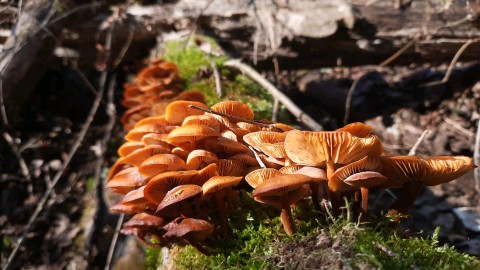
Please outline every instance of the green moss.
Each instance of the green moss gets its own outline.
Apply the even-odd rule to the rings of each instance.
[[[153,270],[157,269],[158,265],[160,265],[162,262],[161,250],[160,249],[152,248],[146,248],[145,253],[145,269],[148,270]]]

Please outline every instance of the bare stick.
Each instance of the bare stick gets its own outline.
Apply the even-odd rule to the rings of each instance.
[[[419,37],[415,37],[406,44],[395,53],[391,56],[382,62],[377,66],[382,67],[384,67],[391,63],[393,61],[406,51],[409,48],[417,42],[418,38]]]
[[[347,125],[350,113],[351,105],[351,101],[353,94],[356,89],[357,85],[359,81],[364,75],[361,76],[354,80],[348,92],[345,104],[345,113],[343,123],[345,125]]]
[[[475,134],[469,130],[468,130],[464,128],[456,122],[453,120],[445,116],[444,121],[456,130],[457,130],[461,133],[471,138],[475,137]]]
[[[252,68],[246,64],[242,63],[238,60],[230,60],[225,62],[225,66],[229,66],[237,68],[249,77],[258,83],[268,91],[273,97],[278,99],[297,119],[308,127],[312,130],[316,130],[318,131],[323,130],[323,127],[312,118],[303,111],[293,102],[284,94],[274,86],[267,80],[261,75]]]
[[[257,121],[253,120],[249,120],[244,118],[239,117],[223,113],[214,111],[213,110],[193,105],[189,105],[190,108],[201,110],[205,112],[214,114],[218,115],[232,119],[236,121],[244,122],[256,125],[273,130],[281,132],[283,132],[283,130],[274,126],[273,124],[267,124]]]
[[[463,53],[472,43],[477,42],[478,42],[478,39],[469,39],[467,42],[462,45],[453,58],[449,65],[446,73],[442,80],[438,81],[431,82],[420,85],[418,86],[423,87],[425,87],[438,85],[446,83],[449,80],[455,66],[455,65],[460,57]]]
[[[107,258],[106,264],[104,269],[106,270],[110,270],[113,256],[120,231],[124,220],[125,214],[123,213],[122,212],[119,216],[115,230],[110,246],[109,252]]]
[[[222,96],[222,90],[221,81],[217,66],[215,62],[215,61],[211,60],[210,63],[212,68],[215,81],[215,83],[217,95],[220,99]]]
[[[257,152],[252,146],[248,146],[249,148],[253,153],[256,159],[260,166],[260,167],[265,168],[266,168],[266,166],[259,156]]]
[[[54,177],[52,181],[52,186],[46,190],[29,220],[21,236],[18,240],[15,247],[8,258],[6,263],[1,270],[5,270],[9,267],[23,243],[27,234],[29,231],[33,223],[45,206],[54,188],[58,182],[80,146],[81,145],[97,111],[103,97],[107,75],[107,71],[103,71],[99,81],[99,91],[93,103],[88,116],[74,144],[70,150],[67,157],[63,163],[61,168]],[[111,47],[112,33],[106,37],[107,38],[105,47],[108,55]],[[110,32],[112,32],[114,28],[110,28]]]
[[[474,163],[476,164],[480,164],[480,118],[477,123],[477,129],[474,150]],[[479,169],[477,166],[474,170],[474,173],[475,187],[478,193],[479,191],[480,193],[480,174]]]
[[[429,128],[428,130],[427,128],[418,139],[414,145],[410,150],[408,154],[410,156],[414,156],[416,153],[416,151],[419,146],[424,139],[430,132]]]

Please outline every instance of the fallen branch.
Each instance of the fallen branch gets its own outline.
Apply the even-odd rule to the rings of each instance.
[[[225,66],[235,67],[252,79],[258,83],[268,91],[272,96],[280,101],[297,119],[308,127],[312,130],[319,131],[323,130],[323,126],[318,123],[301,109],[284,94],[274,86],[267,80],[261,75],[252,68],[238,60],[230,60],[225,62]]]
[[[429,128],[428,130],[427,128],[418,139],[414,145],[410,150],[408,154],[410,156],[414,156],[418,147],[424,139],[430,132]]]

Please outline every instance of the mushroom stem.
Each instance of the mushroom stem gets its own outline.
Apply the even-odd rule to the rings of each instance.
[[[362,203],[361,205],[364,212],[367,212],[368,208],[368,196],[369,192],[368,188],[361,187]]]
[[[334,161],[331,160],[327,161],[326,165],[327,169],[327,178],[330,182],[330,180],[333,175],[335,171],[335,167],[333,162]]]
[[[220,226],[221,233],[225,235],[228,234],[230,230],[228,222],[228,219],[226,211],[224,196],[225,195],[223,191],[224,190],[220,190],[215,193],[215,199],[218,211]]]
[[[312,194],[311,196],[312,200],[313,206],[315,210],[320,212],[321,210],[320,202],[319,197],[319,183],[315,182],[310,182],[310,187]]]
[[[391,209],[395,210],[399,213],[405,214],[409,212],[408,211],[413,205],[417,197],[420,193],[422,190],[424,186],[421,182],[417,181],[413,181],[411,182],[407,182],[403,185],[403,189],[401,194],[391,207]]]
[[[290,206],[287,201],[287,198],[282,197],[281,200],[281,207],[282,205],[281,213],[280,217],[285,231],[287,235],[292,236],[296,231],[296,229],[292,215]]]

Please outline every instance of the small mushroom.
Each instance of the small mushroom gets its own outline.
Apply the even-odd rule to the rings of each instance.
[[[199,102],[205,104],[206,104],[205,97],[203,93],[197,90],[188,90],[180,93],[176,98],[176,100],[182,100]]]
[[[204,183],[202,187],[203,193],[202,198],[205,199],[208,195],[213,194],[217,208],[219,216],[220,222],[220,226],[222,233],[227,234],[229,231],[228,218],[227,214],[226,209],[231,206],[231,202],[233,201],[233,197],[232,188],[240,183],[243,177],[227,176],[214,176]],[[225,205],[225,200],[230,204],[227,208]]]
[[[124,157],[123,162],[123,163],[128,164],[134,166],[140,166],[144,161],[153,156],[161,154],[165,154],[170,153],[170,149],[162,147],[163,146],[153,145],[149,145],[134,151],[128,155]]]
[[[210,115],[192,115],[185,118],[181,126],[185,126],[194,124],[206,126],[211,128],[219,132],[220,132],[221,125],[219,121]]]
[[[253,119],[254,115],[254,113],[252,109],[247,105],[243,103],[236,101],[224,101],[216,104],[211,107],[211,110],[221,113],[244,119],[251,120]],[[233,121],[236,122],[240,122],[238,121]],[[232,121],[232,119],[229,120]]]
[[[143,124],[145,125],[138,126],[129,131],[125,137],[126,141],[131,141],[140,142],[144,136],[151,133],[160,134],[168,134],[177,128],[176,126],[167,126],[156,124]]]
[[[255,189],[258,185],[262,183],[266,180],[282,174],[279,170],[272,168],[261,168],[263,169],[258,169],[253,171],[249,173],[245,176],[245,179],[248,184]]]
[[[143,148],[145,146],[143,143],[139,142],[128,142],[128,141],[124,143],[118,148],[117,152],[120,157],[124,157],[136,150]]]
[[[211,137],[213,138],[208,138],[199,144],[201,148],[209,151],[216,154],[217,156],[222,158],[244,153],[250,154],[252,152],[246,146],[241,143],[227,138],[221,137]]]
[[[111,211],[124,213],[129,214],[135,214],[145,212],[150,214],[154,208],[155,210],[155,205],[151,204],[144,196],[144,191],[145,185],[139,188],[128,192],[120,202],[110,208]]]
[[[301,189],[303,185],[307,184],[312,181],[311,177],[299,174],[282,174],[269,179],[258,185],[257,187],[251,195],[254,199],[265,202],[264,198],[268,198],[268,202],[273,202],[280,203],[281,207],[281,219],[285,232],[290,236],[294,234],[296,230],[291,211],[290,205],[295,203],[299,200],[298,196],[292,196],[292,192]],[[293,201],[292,198],[295,198],[297,201]]]
[[[175,125],[181,125],[186,117],[193,115],[202,115],[205,113],[202,111],[189,106],[192,105],[203,108],[207,108],[207,106],[203,103],[193,101],[180,100],[174,101],[168,105],[166,109],[165,118],[170,124]]]
[[[256,132],[253,132],[246,135],[243,138],[244,141],[253,147],[269,156],[276,158],[285,158],[287,157],[284,144],[287,133],[283,133],[271,131],[260,131]]]
[[[121,194],[126,194],[129,192],[146,184],[146,178],[138,172],[138,167],[130,167],[124,169],[115,175],[106,185],[106,187],[111,188],[113,192]]]
[[[158,205],[163,199],[170,190],[180,185],[192,184],[197,182],[193,181],[194,177],[198,175],[199,172],[195,170],[191,170],[189,171],[177,171],[165,172],[157,175],[151,179],[146,185],[144,191],[144,195],[147,200],[156,205]]]
[[[179,171],[187,169],[184,160],[175,155],[171,154],[158,154],[151,157],[142,162],[139,168],[139,172],[143,175],[147,177],[152,177],[158,174],[168,171]]]
[[[186,163],[189,170],[201,169],[219,159],[218,158],[214,153],[205,150],[197,149],[189,153]]]
[[[184,239],[190,244],[195,247],[198,251],[206,255],[208,255],[210,252],[203,247],[200,243],[210,236],[214,230],[214,226],[205,220],[189,218],[183,218],[178,224],[176,220],[174,225],[167,224],[164,228],[167,232],[163,236],[166,240],[179,239]]]
[[[202,195],[202,187],[195,185],[190,184],[178,186],[169,191],[160,203],[157,208],[155,215],[163,217],[177,217],[181,215],[186,216],[193,216],[192,206],[194,205],[196,200]]]
[[[217,137],[221,135],[218,132],[211,128],[206,126],[193,124],[186,126],[181,126],[170,132],[170,133],[167,137],[167,142],[171,144],[182,148],[190,151],[194,150],[197,143],[210,137]]]
[[[341,128],[336,130],[337,131],[346,131],[353,135],[354,136],[361,138],[366,138],[370,136],[372,132],[373,128],[369,125],[359,122],[355,122],[347,125]]]

